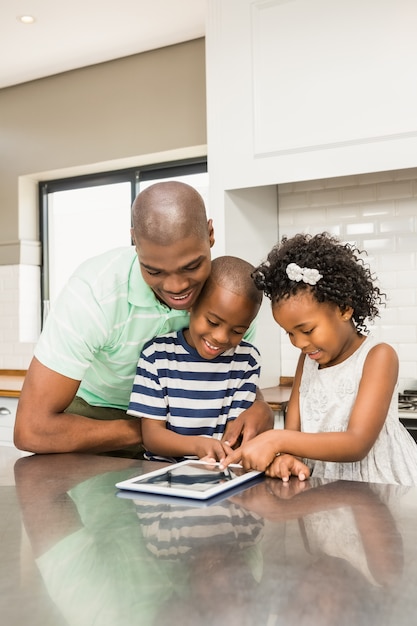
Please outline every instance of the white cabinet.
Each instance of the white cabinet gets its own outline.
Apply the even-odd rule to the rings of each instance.
[[[416,82],[413,78],[417,60],[415,33],[417,3],[406,0],[362,1],[339,0],[212,0],[207,3],[206,53],[208,145],[210,186],[210,207],[217,207],[213,195],[217,187],[226,190],[414,167],[417,144],[416,110],[417,104]]]
[[[13,432],[15,420],[18,401],[18,398],[0,396],[0,445],[4,445],[13,446]]]

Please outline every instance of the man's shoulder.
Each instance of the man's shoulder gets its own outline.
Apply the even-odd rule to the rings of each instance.
[[[74,276],[96,278],[104,275],[125,273],[127,277],[133,264],[137,257],[136,251],[134,246],[128,246],[111,249],[84,261],[74,272]]]
[[[76,269],[70,280],[74,288],[77,289],[76,284],[80,282],[85,285],[98,301],[106,300],[123,296],[127,303],[128,300],[129,286],[134,279],[136,289],[144,290],[147,294],[149,288],[143,283],[141,276],[135,248],[132,246],[127,247],[112,249],[87,260]]]

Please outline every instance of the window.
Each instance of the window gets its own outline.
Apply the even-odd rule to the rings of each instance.
[[[42,315],[44,320],[49,308],[70,276],[79,264],[88,258],[115,247],[130,245],[131,205],[137,194],[146,187],[162,180],[178,180],[186,182],[196,188],[203,197],[207,207],[208,193],[207,159],[191,160],[73,178],[50,181],[40,183],[42,263],[41,271]]]

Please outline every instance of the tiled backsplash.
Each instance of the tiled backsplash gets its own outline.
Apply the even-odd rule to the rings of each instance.
[[[387,306],[381,309],[381,315],[369,329],[378,338],[391,344],[397,350],[400,361],[400,389],[417,386],[417,168],[286,184],[279,186],[279,234],[291,236],[299,232],[315,233],[326,231],[356,245],[359,249],[368,251],[366,258],[377,277],[379,286],[387,295]],[[281,375],[290,375],[294,373],[299,351],[291,345],[284,332],[281,338]]]
[[[379,338],[393,345],[400,356],[400,389],[412,386],[417,387],[417,168],[337,178],[292,183],[279,186],[279,224],[280,236],[306,232],[312,233],[327,231],[346,241],[353,242],[368,253],[367,259],[378,278],[380,287],[388,296],[386,308],[381,309],[381,316],[370,329]],[[0,369],[26,369],[32,356],[34,345],[39,334],[40,320],[39,267],[22,266],[0,266]],[[283,332],[281,340],[281,375],[293,375],[299,351],[290,344],[287,336]]]
[[[33,353],[34,345],[39,335],[40,323],[40,296],[39,292],[40,278],[39,268],[35,266],[21,265],[6,266],[0,266],[0,296],[1,300],[0,313],[0,369],[27,369]]]

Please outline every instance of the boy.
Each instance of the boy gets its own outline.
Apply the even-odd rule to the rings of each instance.
[[[260,356],[257,348],[242,339],[260,309],[263,293],[256,288],[251,276],[254,267],[238,257],[223,256],[212,261],[211,273],[190,312],[189,327],[152,340],[144,348],[139,360],[127,414],[141,418],[143,442],[146,450],[145,459],[179,461],[185,456],[221,460],[231,451],[226,441],[220,441],[228,423],[254,403],[260,370]]]

